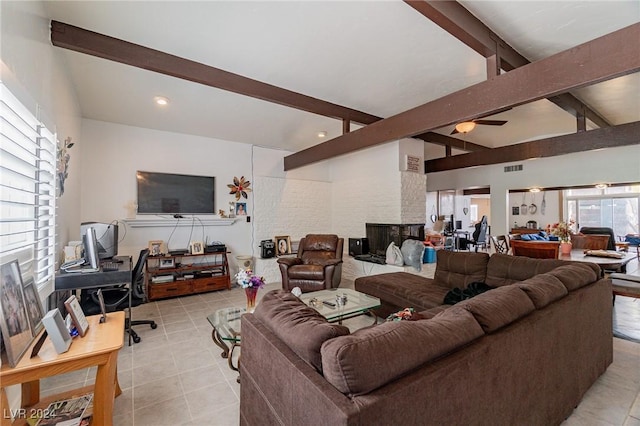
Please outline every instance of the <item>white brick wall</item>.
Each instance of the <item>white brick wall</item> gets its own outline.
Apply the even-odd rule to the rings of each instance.
[[[254,255],[256,259],[256,272],[264,276],[268,282],[281,281],[280,273],[275,259],[259,259],[260,251],[258,245],[261,240],[272,239],[276,236],[289,235],[293,241],[298,241],[308,233],[333,233],[331,223],[331,210],[332,200],[331,183],[327,182],[295,179],[288,179],[262,176],[254,178],[254,198],[255,206],[253,219],[254,227]]]
[[[426,223],[426,213],[425,209],[426,201],[426,175],[412,172],[401,172],[401,192],[402,192],[400,209],[401,215],[401,219],[400,223]]]

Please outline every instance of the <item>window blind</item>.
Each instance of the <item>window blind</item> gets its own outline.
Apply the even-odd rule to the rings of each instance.
[[[13,260],[19,260],[23,281],[33,279],[39,289],[53,283],[55,271],[55,230],[56,136],[0,82],[0,263],[4,264]]]

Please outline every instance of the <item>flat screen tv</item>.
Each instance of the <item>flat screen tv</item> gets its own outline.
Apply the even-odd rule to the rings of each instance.
[[[137,171],[137,214],[215,214],[215,177]]]

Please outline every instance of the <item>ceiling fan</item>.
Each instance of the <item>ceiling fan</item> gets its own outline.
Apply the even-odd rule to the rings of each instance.
[[[478,125],[501,126],[508,122],[505,120],[493,120],[476,119],[457,123],[454,129],[451,133],[451,135],[459,133],[467,133],[473,130]]]

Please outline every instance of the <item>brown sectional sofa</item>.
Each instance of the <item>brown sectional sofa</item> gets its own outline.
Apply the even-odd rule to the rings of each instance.
[[[434,280],[403,273],[388,274],[359,278],[355,287],[382,298],[387,308],[413,306],[429,319],[416,321],[388,322],[349,333],[345,327],[328,323],[316,312],[288,293],[277,291],[266,293],[254,314],[243,315],[242,324],[241,401],[241,424],[252,425],[280,424],[292,425],[461,424],[511,425],[516,424],[548,425],[561,423],[572,411],[584,394],[612,361],[611,281],[601,278],[597,265],[562,261],[519,258],[513,256],[442,252],[439,256]],[[482,281],[496,288],[452,306],[442,306],[442,300],[448,288],[467,285],[475,281]]]

